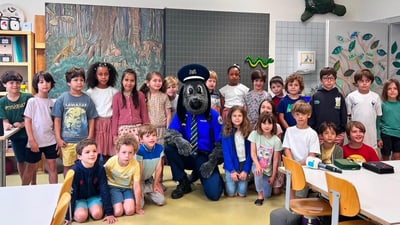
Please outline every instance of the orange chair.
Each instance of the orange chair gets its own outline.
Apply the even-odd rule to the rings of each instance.
[[[52,225],[63,225],[65,221],[65,216],[67,212],[68,208],[69,204],[70,206],[71,194],[66,192],[62,194],[61,197],[58,202],[55,211],[51,224]]]
[[[59,200],[58,200],[59,202],[61,198],[64,193],[68,193],[71,194],[72,184],[75,172],[75,171],[71,169],[69,170],[68,170],[64,179],[63,185],[62,185],[59,196]],[[70,217],[71,219],[72,217],[71,205],[69,205],[68,210]]]
[[[286,173],[286,186],[285,205],[286,209],[300,215],[303,215],[308,221],[308,225],[313,225],[312,220],[320,216],[327,216],[331,215],[332,210],[328,202],[322,199],[318,198],[295,198],[291,199],[291,190],[298,191],[303,190],[306,186],[306,181],[302,165],[298,162],[283,156],[283,160]]]
[[[374,224],[366,220],[354,220],[339,222],[339,214],[344,216],[353,217],[360,213],[360,203],[357,191],[353,184],[348,181],[335,176],[327,172],[326,173],[326,179],[328,188],[329,196],[329,202],[332,207],[332,225],[372,225]]]

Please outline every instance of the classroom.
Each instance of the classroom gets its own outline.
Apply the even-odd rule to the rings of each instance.
[[[0,50],[0,75],[11,69],[22,75],[21,92],[29,94],[38,93],[34,88],[35,74],[43,69],[50,72],[54,78],[55,84],[45,96],[53,102],[70,89],[70,82],[64,78],[67,71],[79,74],[79,68],[83,68],[88,79],[90,68],[94,77],[99,68],[108,68],[110,75],[117,73],[108,107],[114,102],[113,94],[120,92],[122,98],[136,96],[135,90],[125,88],[126,76],[132,77],[138,92],[139,103],[132,103],[135,108],[133,115],[143,113],[135,107],[143,100],[149,110],[160,103],[149,103],[151,89],[151,79],[174,75],[176,86],[184,90],[186,82],[190,84],[190,70],[185,72],[184,65],[191,65],[198,71],[202,71],[201,64],[219,75],[215,90],[219,90],[230,82],[230,69],[239,69],[240,83],[252,90],[256,87],[255,80],[264,79],[263,88],[269,97],[273,96],[269,81],[277,74],[285,81],[295,74],[300,75],[304,86],[298,94],[314,107],[316,101],[313,97],[325,82],[336,81],[335,86],[344,98],[357,90],[356,84],[365,82],[366,75],[355,81],[358,72],[365,68],[373,73],[369,88],[379,96],[389,93],[387,83],[390,79],[399,80],[400,70],[400,51],[396,48],[400,40],[400,16],[398,10],[400,3],[394,0],[375,1],[371,0],[257,0],[243,1],[211,0],[117,1],[37,0],[33,2],[15,0],[9,3],[0,2],[0,6],[15,6],[23,12],[24,22],[20,24],[22,31],[0,28],[0,38],[4,48]],[[134,215],[117,217],[115,224],[214,224],[250,224],[282,225],[270,223],[270,213],[285,206],[285,192],[261,200],[256,185],[250,186],[245,198],[239,197],[232,198],[225,188],[217,201],[211,201],[202,179],[194,179],[189,191],[183,190],[176,195],[176,188],[186,188],[176,176],[176,170],[166,162],[161,177],[165,198],[165,205],[146,202],[143,215],[137,211]],[[1,203],[0,208],[5,210],[6,224],[16,224],[14,217],[25,217],[18,208],[30,194],[30,189],[37,193],[32,203],[25,203],[30,207],[49,207],[45,220],[29,219],[27,224],[43,224],[52,221],[66,171],[57,160],[57,183],[45,187],[49,182],[48,173],[44,171],[44,158],[40,161],[36,186],[43,186],[43,190],[30,186],[21,186],[22,178],[18,175],[15,155],[8,150],[8,141],[5,136],[10,137],[19,132],[19,123],[4,122],[5,135],[0,137],[1,146],[1,179],[0,196],[10,198],[20,195],[10,208]],[[400,223],[400,218],[389,208],[370,209],[368,203],[361,199],[361,213],[377,224]],[[346,10],[343,16],[335,15],[332,10],[326,13],[313,13],[306,18],[306,3],[332,2],[345,6]],[[328,194],[326,184],[316,180],[325,178],[306,167],[306,178],[313,191]],[[395,166],[391,179],[400,186],[397,176],[400,171],[397,155],[393,149],[393,156],[383,156],[377,151],[380,160],[392,159],[389,164]],[[157,126],[158,141],[167,127],[161,128],[152,122],[158,113],[149,114],[141,115],[139,125],[150,123]],[[225,101],[228,92],[217,111],[226,121],[231,107]],[[166,113],[167,124],[177,129],[181,127],[178,113],[174,116]],[[7,82],[20,81],[12,78],[3,82],[4,89],[0,89],[0,99],[10,95]],[[96,107],[96,112],[90,112],[86,124],[107,112]],[[120,121],[111,131],[114,143],[124,123]],[[174,97],[164,106],[177,111],[177,88]],[[319,74],[326,66],[336,69],[334,77]],[[85,224],[103,224],[114,220],[94,220],[93,216]],[[129,132],[140,138],[140,127],[135,123]],[[371,176],[362,168],[363,175],[385,183],[384,175],[377,177]],[[216,167],[225,181],[226,167],[221,164]],[[342,145],[351,135],[346,135],[344,126],[341,131]],[[9,40],[14,44],[12,54],[8,55],[7,45]],[[9,176],[5,169],[11,159],[13,172]],[[74,121],[83,113],[71,112],[76,114],[70,128],[80,125]],[[382,147],[382,143],[372,141],[371,145],[375,150]],[[279,115],[276,120],[285,131],[291,124],[282,125]],[[365,139],[372,137],[368,131],[370,127],[364,126]],[[252,78],[256,71],[261,71],[264,78]],[[60,118],[61,111],[55,112],[52,105],[51,115]],[[357,179],[344,170],[344,179]],[[88,84],[94,80],[82,80],[85,92]],[[357,180],[353,182],[357,188],[366,184]],[[103,99],[98,98],[92,104],[103,103]],[[133,27],[140,27],[140,31],[131,33]],[[121,118],[127,113],[121,105]],[[257,101],[257,119],[261,109]],[[319,126],[321,121],[309,116]],[[353,96],[353,105],[357,104],[358,98]],[[394,201],[390,199],[381,199],[385,203]],[[366,197],[363,189],[358,195]],[[186,170],[187,178],[191,178],[190,172]],[[285,172],[285,168],[279,167],[280,172]],[[278,113],[283,114],[282,110],[277,107]],[[139,23],[132,18],[140,18]],[[87,137],[94,134],[89,131]]]

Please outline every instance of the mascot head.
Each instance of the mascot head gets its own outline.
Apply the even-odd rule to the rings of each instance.
[[[177,112],[178,116],[181,121],[185,121],[186,111],[190,112],[192,114],[197,115],[204,114],[208,117],[210,113],[210,95],[208,90],[204,82],[209,79],[209,70],[205,67],[201,65],[197,64],[190,64],[181,68],[178,72],[178,78],[183,84],[182,88],[180,89],[177,106]]]

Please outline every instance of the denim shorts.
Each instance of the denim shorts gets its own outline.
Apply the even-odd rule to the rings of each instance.
[[[87,199],[84,199],[76,200],[75,207],[75,209],[82,208],[88,209],[95,205],[98,205],[102,207],[103,203],[102,205],[101,197],[99,196],[94,196]]]
[[[123,188],[114,186],[110,186],[110,189],[111,201],[113,205],[117,203],[121,203],[125,200],[128,199],[134,199],[133,191],[132,188]]]

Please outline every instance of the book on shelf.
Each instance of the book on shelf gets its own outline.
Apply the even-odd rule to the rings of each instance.
[[[12,39],[13,45],[13,61],[16,62],[27,62],[27,41],[25,36],[13,36],[13,41]]]

